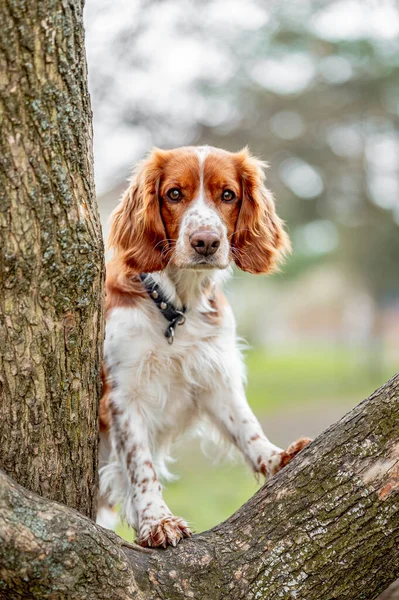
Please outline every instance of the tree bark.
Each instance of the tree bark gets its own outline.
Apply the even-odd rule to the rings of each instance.
[[[24,486],[48,498],[60,501],[90,516],[95,514],[97,482],[97,407],[103,334],[103,249],[93,181],[91,112],[87,84],[82,17],[83,2],[79,0],[0,0],[0,244],[0,407],[0,464],[3,470]]]
[[[3,475],[0,481],[0,591],[4,598],[46,598],[95,599],[110,598],[168,600],[197,598],[203,600],[241,599],[372,600],[399,576],[399,374],[322,434],[228,520],[210,531],[181,542],[177,548],[148,551],[129,549],[122,540],[72,510],[29,493]]]

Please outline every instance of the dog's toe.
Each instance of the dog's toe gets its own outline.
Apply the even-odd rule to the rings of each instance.
[[[166,548],[167,545],[177,546],[181,539],[185,537],[190,537],[192,534],[186,522],[181,518],[172,515],[164,518],[152,526],[148,532],[147,532],[137,540],[140,545],[155,548]]]
[[[289,463],[296,455],[312,441],[311,439],[306,437],[302,437],[291,444],[287,449],[282,451],[280,454],[275,456],[271,463],[270,467],[270,471],[273,476],[276,473]]]

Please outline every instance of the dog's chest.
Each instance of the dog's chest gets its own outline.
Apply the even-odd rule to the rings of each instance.
[[[209,324],[202,315],[188,315],[186,322],[176,328],[173,344],[169,344],[164,336],[164,323],[162,323],[161,329],[154,338],[153,356],[158,365],[159,372],[164,372],[165,378],[182,387],[209,389],[215,377],[219,379],[224,368],[223,364],[222,337],[219,328]]]
[[[162,315],[151,315],[151,319],[143,318],[136,309],[115,309],[108,320],[105,347],[106,362],[112,370],[112,364],[118,364],[136,390],[144,387],[149,395],[153,391],[155,395],[173,394],[191,389],[210,389],[219,379],[224,378],[226,351],[229,344],[222,326],[213,324],[206,316],[199,314],[188,314],[186,322],[181,326],[177,326],[173,344],[169,344],[164,334],[168,323]]]

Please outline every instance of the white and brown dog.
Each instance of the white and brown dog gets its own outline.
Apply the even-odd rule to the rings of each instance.
[[[266,476],[274,474],[310,441],[302,438],[283,451],[269,441],[247,403],[244,387],[244,363],[237,344],[234,315],[219,286],[229,275],[231,263],[250,273],[270,273],[289,249],[289,240],[275,211],[273,197],[264,184],[264,165],[245,150],[235,153],[205,146],[181,148],[167,151],[156,149],[136,169],[130,185],[113,215],[109,244],[115,255],[107,268],[107,314],[104,365],[104,390],[100,408],[101,429],[100,466],[102,496],[111,506],[120,503],[123,518],[136,530],[139,544],[152,547],[174,545],[191,533],[185,521],[173,515],[163,500],[159,479],[168,475],[165,463],[171,443],[199,419],[209,419],[229,442],[238,447],[253,470]]]

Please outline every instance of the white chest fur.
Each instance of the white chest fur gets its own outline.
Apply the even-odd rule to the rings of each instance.
[[[226,306],[222,317],[217,324],[198,310],[188,311],[185,324],[177,327],[174,343],[170,346],[163,334],[168,323],[159,310],[150,300],[137,308],[114,308],[107,321],[105,347],[105,363],[111,381],[117,381],[119,392],[118,396],[125,406],[133,403],[138,404],[159,443],[159,435],[167,436],[184,430],[201,412],[201,404],[198,400],[203,392],[213,391],[219,386],[226,386],[233,370],[236,374],[242,370],[241,361],[236,350],[234,319],[230,307]]]

